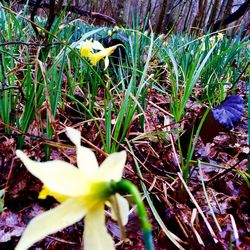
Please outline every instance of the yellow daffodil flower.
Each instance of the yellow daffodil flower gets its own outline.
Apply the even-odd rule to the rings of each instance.
[[[109,61],[108,57],[113,53],[118,46],[121,46],[121,44],[116,45],[108,48],[104,48],[102,44],[100,42],[96,41],[86,40],[88,41],[85,41],[79,46],[81,55],[90,59],[91,64],[92,64],[95,66],[101,59],[105,58],[105,70],[109,65]],[[94,50],[99,50],[99,51],[94,53]]]
[[[108,36],[112,36],[113,33],[112,30],[108,30]]]
[[[211,49],[215,44],[217,42],[223,39],[223,35],[222,33],[218,33],[216,36],[214,35],[209,38],[209,42],[206,44],[205,45],[205,40],[204,36],[202,39],[201,37],[201,45],[200,47],[201,51],[205,51],[207,49]]]
[[[167,40],[166,42],[165,40],[163,43],[163,46],[167,46],[168,44]]]
[[[110,181],[118,181],[121,179],[126,159],[126,152],[113,153],[107,157],[100,167],[94,154],[90,149],[81,146],[81,137],[80,132],[72,128],[66,128],[67,137],[76,145],[78,168],[66,162],[59,160],[44,162],[37,162],[30,159],[20,150],[15,151],[17,155],[22,161],[31,174],[40,179],[44,185],[39,197],[43,199],[49,195],[55,197],[61,204],[54,208],[32,219],[25,230],[15,250],[24,250],[29,248],[36,242],[47,236],[65,228],[77,222],[85,217],[84,221],[84,250],[110,250],[114,249],[114,243],[106,228],[105,223],[104,205],[108,203],[111,207],[111,211],[114,219],[117,219],[114,213],[117,209],[118,203],[120,221],[124,226],[127,222],[129,208],[127,200],[118,194],[114,195],[110,193],[109,184]],[[116,197],[116,204],[112,207],[112,200]]]
[[[210,44],[209,45],[209,46],[213,46],[216,40],[215,36],[211,36],[209,39]]]
[[[223,38],[223,34],[219,32],[217,35],[217,38],[218,40],[222,40]]]
[[[116,32],[120,29],[119,26],[116,25],[113,29],[114,32]]]

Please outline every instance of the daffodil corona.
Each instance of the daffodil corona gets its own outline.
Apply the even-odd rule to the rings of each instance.
[[[79,45],[80,52],[82,56],[86,57],[90,60],[91,64],[95,66],[101,59],[104,59],[105,61],[105,70],[109,65],[109,61],[108,57],[113,53],[118,46],[121,46],[121,44],[116,45],[108,48],[104,48],[104,46],[100,43],[101,42],[88,40],[83,42]],[[94,50],[96,50],[99,52],[94,52]]]
[[[116,182],[121,180],[122,174],[126,159],[126,152],[113,153],[107,157],[100,167],[93,152],[89,149],[84,147],[80,144],[81,139],[80,132],[72,128],[67,128],[66,131],[69,138],[76,146],[78,168],[66,162],[58,160],[43,162],[37,162],[30,159],[20,150],[15,151],[17,155],[22,161],[31,174],[40,179],[44,183],[43,188],[38,197],[43,199],[50,195],[56,198],[61,204],[54,208],[32,219],[25,230],[15,250],[24,250],[29,248],[36,242],[42,239],[48,235],[56,232],[77,222],[85,217],[84,222],[84,232],[83,241],[85,250],[110,250],[114,249],[114,243],[105,226],[105,220],[104,207],[105,203],[111,204],[112,211],[112,197],[116,197],[116,207],[118,203],[120,220],[124,226],[127,222],[129,208],[127,200],[118,194],[114,194],[110,188],[109,182],[114,181]],[[118,219],[114,209],[112,212],[114,219]]]

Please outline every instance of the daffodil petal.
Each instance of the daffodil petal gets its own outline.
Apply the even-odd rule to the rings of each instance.
[[[114,243],[111,237],[108,233],[105,224],[104,204],[101,205],[87,212],[84,222],[84,250],[115,250]]]
[[[105,58],[105,66],[104,70],[106,70],[108,68],[109,64],[109,60],[107,56]]]
[[[73,143],[77,146],[80,146],[81,142],[81,135],[80,131],[79,131],[75,129],[70,127],[66,127],[66,133],[68,137],[71,141]]]
[[[74,129],[67,126],[66,131],[67,135],[72,142],[76,145],[77,153],[77,163],[78,167],[81,171],[82,177],[88,179],[90,178],[95,174],[99,167],[98,168],[98,163],[94,153],[88,148],[81,146],[81,136],[80,131]]]
[[[87,212],[87,208],[85,207],[83,202],[79,199],[71,198],[55,208],[41,214],[32,219],[25,230],[18,244],[14,250],[25,250],[32,246],[36,242],[42,239],[51,234],[61,230],[77,222],[83,218]]]
[[[120,215],[121,219],[123,225],[126,225],[128,221],[129,209],[129,204],[127,200],[128,199],[126,199],[120,195],[119,194],[115,194],[118,205]],[[111,208],[111,214],[113,219],[117,220],[116,215],[112,209],[112,205]]]
[[[101,50],[105,49],[103,45],[98,41],[94,40],[92,44],[92,48],[97,50]]]
[[[61,194],[69,196],[77,196],[86,194],[89,190],[88,189],[88,185],[84,181],[81,174],[79,169],[72,165],[66,162],[58,160],[51,161],[45,162],[37,162],[30,159],[20,150],[16,150],[16,154],[22,161],[30,173],[39,179],[52,191]]]
[[[103,180],[108,181],[112,180],[117,181],[118,181],[122,178],[123,170],[125,165],[126,159],[126,151],[120,151],[122,152],[114,153],[110,154],[104,161],[101,165],[100,168],[99,173],[98,173]]]

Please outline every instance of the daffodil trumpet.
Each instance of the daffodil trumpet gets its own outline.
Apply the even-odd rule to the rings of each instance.
[[[56,160],[45,162],[37,162],[30,159],[25,153],[20,150],[16,150],[16,155],[20,158],[30,173],[39,179],[43,183],[43,187],[39,195],[39,199],[44,199],[48,196],[52,196],[61,204],[56,207],[37,216],[30,221],[15,249],[18,250],[26,250],[38,241],[49,235],[61,230],[75,223],[84,218],[84,231],[83,236],[84,250],[115,250],[113,238],[108,233],[105,224],[105,204],[111,208],[111,215],[113,219],[118,220],[120,225],[125,226],[128,220],[129,205],[127,200],[120,194],[125,192],[125,188],[120,188],[124,185],[121,179],[126,160],[126,151],[110,154],[99,167],[97,160],[93,152],[89,149],[81,146],[81,136],[80,132],[72,128],[66,128],[66,133],[69,138],[76,146],[78,168],[66,162],[60,160]],[[144,222],[145,218],[146,211],[144,207],[145,212],[141,214]],[[142,223],[144,228],[149,229],[146,223]],[[127,191],[135,189],[135,188],[126,189]],[[152,248],[146,248],[151,250]]]

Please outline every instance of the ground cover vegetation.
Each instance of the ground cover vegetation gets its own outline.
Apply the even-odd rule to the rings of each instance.
[[[142,194],[152,226],[155,249],[247,249],[250,239],[249,206],[250,169],[248,165],[249,143],[249,114],[248,110],[249,86],[249,60],[250,56],[249,37],[233,34],[228,30],[200,35],[178,34],[157,35],[151,30],[150,25],[141,26],[139,17],[134,17],[132,27],[98,27],[68,16],[65,10],[55,19],[49,31],[45,29],[46,17],[34,16],[35,23],[31,21],[26,5],[20,14],[5,5],[0,5],[0,170],[1,207],[0,222],[0,249],[14,249],[29,221],[46,210],[56,207],[59,200],[52,197],[41,199],[42,182],[31,175],[23,165],[25,157],[17,158],[15,150],[19,149],[35,161],[62,160],[76,165],[75,148],[71,143],[80,146],[66,134],[67,126],[80,131],[82,145],[94,151],[100,165],[109,154],[125,150],[128,154],[123,177],[136,185]],[[127,241],[107,209],[106,227],[116,244],[116,249],[143,249],[143,240],[135,207],[131,203],[128,220],[125,229]],[[33,246],[45,249],[81,249],[84,223],[81,221],[38,242]],[[131,201],[131,196],[127,194],[126,199]]]

